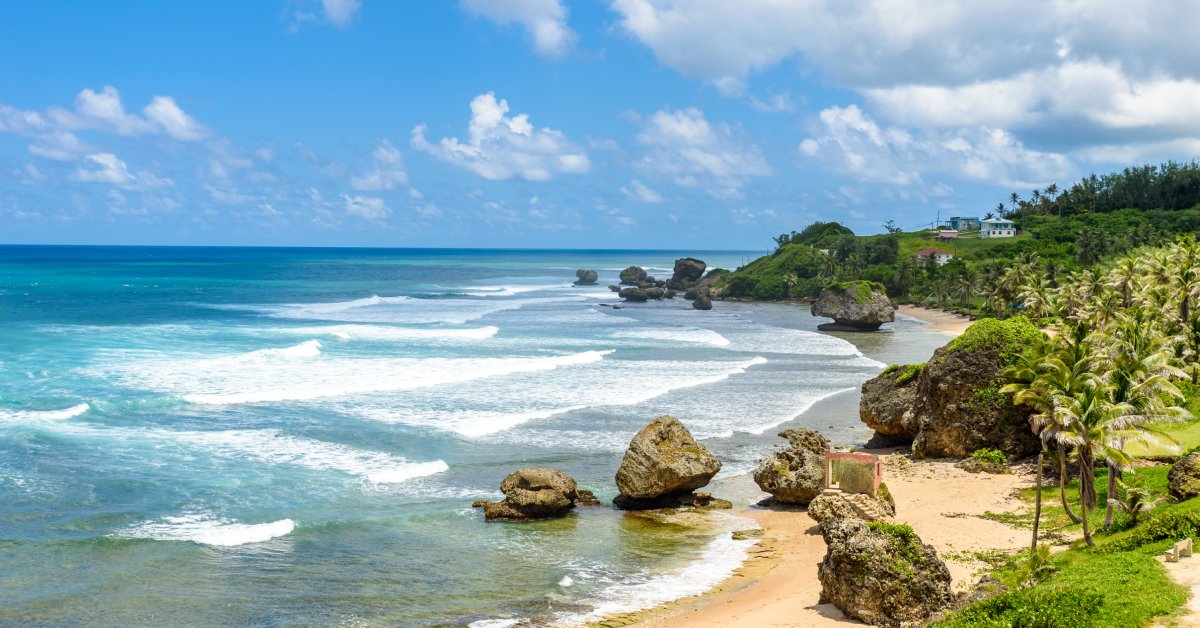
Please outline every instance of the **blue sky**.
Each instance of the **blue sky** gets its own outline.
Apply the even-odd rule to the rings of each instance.
[[[1001,3],[779,0],[479,0],[407,2],[376,0],[258,0],[254,2],[0,2],[0,205],[0,243],[565,247],[765,248],[771,236],[819,220],[839,220],[861,233],[878,232],[886,219],[914,228],[943,215],[982,215],[1010,195],[1137,163],[1194,159],[1200,151],[1200,66],[1186,33],[1200,32],[1200,9],[1191,3],[1162,3],[1151,10],[1112,0],[1017,1]]]

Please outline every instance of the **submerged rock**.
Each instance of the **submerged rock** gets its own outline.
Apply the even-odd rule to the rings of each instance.
[[[644,302],[648,300],[648,296],[645,289],[634,287],[628,287],[620,290],[618,294],[624,300],[632,302]]]
[[[710,297],[706,295],[699,295],[694,298],[692,307],[697,310],[701,310],[705,311],[712,310],[713,306]]]
[[[874,625],[893,626],[922,623],[933,614],[951,605],[954,599],[950,572],[931,545],[924,544],[907,525],[869,524],[854,519],[832,518],[821,522],[820,529],[827,546],[826,556],[818,568],[818,576],[822,586],[820,603],[831,603],[849,617]]]
[[[825,478],[825,455],[829,450],[829,441],[817,432],[796,427],[778,434],[789,441],[789,447],[772,453],[760,463],[752,475],[761,490],[771,494],[775,502],[806,505],[823,491]]]
[[[499,502],[478,501],[473,506],[483,507],[486,519],[526,520],[548,518],[565,515],[582,498],[574,479],[560,471],[542,468],[525,468],[512,473],[503,480],[499,488],[506,498]],[[590,491],[582,491],[590,500],[582,503],[598,502]]]
[[[875,282],[861,281],[834,283],[823,290],[811,307],[811,313],[815,316],[833,318],[835,323],[819,325],[819,329],[837,331],[875,331],[884,323],[894,321],[894,307],[883,286]]]
[[[645,280],[647,276],[647,272],[642,268],[637,266],[630,266],[621,271],[619,275],[620,283],[624,285],[631,285],[636,286],[641,282]]]
[[[721,468],[721,463],[705,446],[697,442],[679,420],[670,416],[659,416],[635,435],[625,453],[615,478],[620,494],[614,503],[623,508],[654,507],[656,501],[676,499],[706,485]]]
[[[1200,495],[1200,453],[1192,452],[1183,457],[1172,466],[1168,474],[1168,489],[1171,496],[1180,501],[1191,499]]]
[[[611,291],[615,293],[619,293],[622,288],[620,286],[616,285],[609,285],[608,288]]]
[[[575,281],[575,285],[595,285],[598,279],[598,275],[595,270],[583,269],[578,269],[576,273],[577,280]]]

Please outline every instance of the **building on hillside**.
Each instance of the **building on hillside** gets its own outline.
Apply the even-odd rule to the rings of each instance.
[[[958,231],[954,229],[941,229],[936,231],[936,235],[937,239],[945,241],[948,240],[957,239],[959,235]]]
[[[951,217],[947,223],[950,228],[957,231],[970,231],[980,229],[980,219],[977,217]]]
[[[954,258],[953,254],[947,251],[936,248],[927,248],[916,251],[914,255],[918,264],[923,266],[927,266],[931,263],[935,264],[939,266],[944,265]]]
[[[1013,222],[1005,219],[988,219],[980,222],[980,238],[1001,238],[1014,237],[1016,234],[1016,229]]]

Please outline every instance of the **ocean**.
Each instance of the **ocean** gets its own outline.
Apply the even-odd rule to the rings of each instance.
[[[607,288],[622,267],[637,264],[666,279],[676,258],[690,255],[729,269],[758,257],[756,252],[430,250],[8,246],[0,251],[0,622],[80,625],[351,624],[500,626],[580,623],[607,613],[635,610],[706,590],[738,567],[752,541],[732,541],[728,532],[747,523],[728,511],[696,516],[625,513],[606,507],[581,508],[564,519],[524,524],[486,523],[471,501],[500,498],[499,480],[524,465],[560,468],[607,503],[615,496],[614,474],[631,436],[658,414],[676,415],[723,461],[713,492],[781,444],[775,433],[796,425],[820,430],[837,444],[861,443],[871,434],[856,420],[857,388],[887,363],[922,361],[947,338],[904,319],[875,334],[824,334],[804,306],[717,302],[711,312],[694,311],[681,299],[611,308],[620,301]],[[572,286],[577,267],[599,271],[597,286]]]

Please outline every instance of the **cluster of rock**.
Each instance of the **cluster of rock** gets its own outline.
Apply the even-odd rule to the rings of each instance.
[[[823,491],[825,482],[825,455],[830,449],[829,441],[817,432],[800,428],[783,431],[778,435],[788,441],[788,447],[774,452],[760,462],[752,476],[762,491],[771,494],[774,502],[785,504],[807,505]]]
[[[932,615],[950,606],[955,600],[951,587],[952,579],[949,570],[931,545],[924,544],[908,526],[890,525],[872,525],[853,518],[830,518],[821,522],[820,529],[827,546],[827,553],[817,569],[822,587],[820,602],[833,604],[849,617],[871,624],[888,626],[921,625]]]
[[[631,266],[621,271],[619,275],[620,285],[610,285],[608,289],[617,293],[623,299],[630,302],[645,302],[650,300],[671,299],[682,292],[685,298],[692,301],[694,309],[707,310],[712,309],[710,290],[719,275],[716,269],[705,276],[706,262],[693,258],[682,258],[676,260],[671,278],[664,280],[660,280],[648,274],[646,270],[637,266]]]
[[[541,468],[525,468],[512,473],[501,482],[500,489],[506,498],[500,502],[476,501],[473,506],[482,507],[486,518],[490,520],[525,520],[550,518],[564,515],[578,504],[589,505],[600,504],[590,491],[578,489],[575,480],[561,471]]]
[[[854,281],[834,284],[824,289],[811,307],[811,313],[815,316],[834,318],[834,323],[819,324],[818,329],[826,331],[876,331],[883,323],[894,322],[895,307],[882,285],[867,281]]]
[[[573,283],[576,285],[595,285],[598,280],[598,274],[595,270],[585,269],[578,269],[576,273],[577,280]]]
[[[984,339],[980,342],[957,345],[953,342],[937,350],[928,363],[889,370],[863,384],[859,418],[886,442],[911,442],[914,455],[919,458],[964,457],[979,449],[994,448],[1001,450],[1010,460],[1036,453],[1040,444],[1029,423],[1030,407],[1013,405],[1010,395],[1000,393],[1005,365],[998,346]]]

